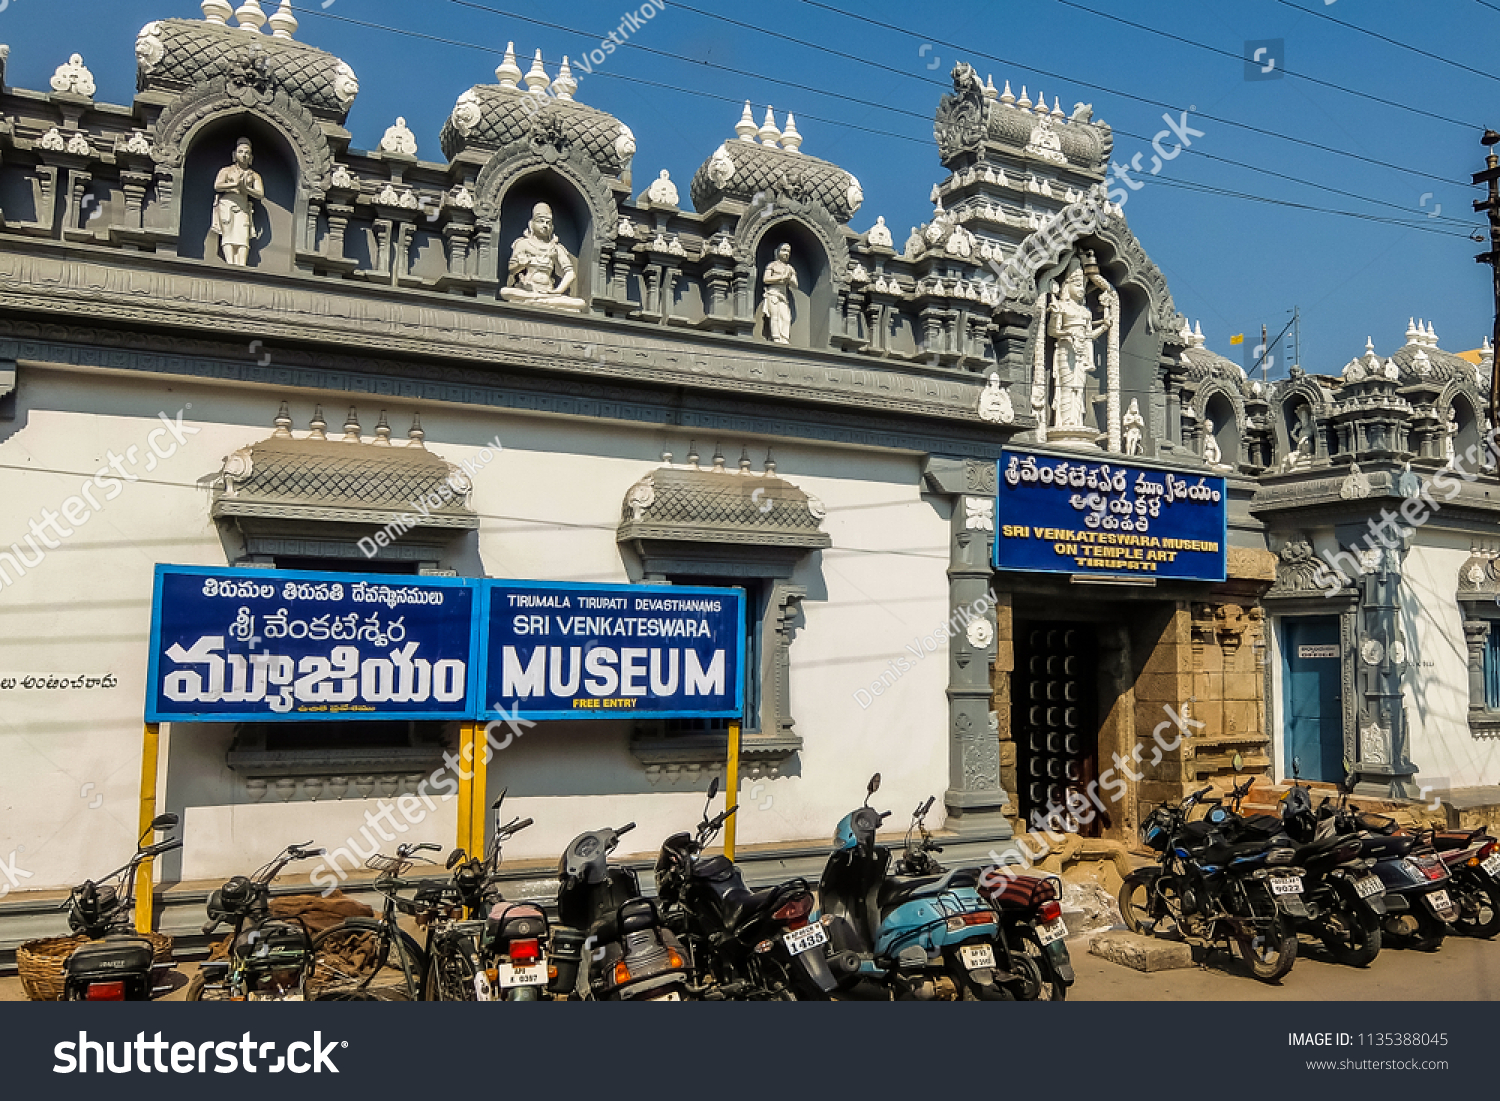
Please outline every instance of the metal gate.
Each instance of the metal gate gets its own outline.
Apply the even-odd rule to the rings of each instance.
[[[1098,736],[1097,678],[1098,674],[1098,650],[1094,633],[1087,624],[1052,622],[1022,623],[1016,634],[1019,646],[1013,684],[1012,725],[1017,748],[1017,783],[1021,814],[1030,823],[1036,811],[1044,818],[1051,809],[1065,808],[1068,789],[1084,791],[1097,774]],[[1083,829],[1084,836],[1098,836],[1103,830],[1099,817]]]

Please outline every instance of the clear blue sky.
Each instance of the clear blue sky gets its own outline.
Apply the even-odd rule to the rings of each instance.
[[[665,167],[683,189],[698,166],[733,130],[743,100],[796,113],[806,153],[833,160],[860,177],[867,198],[853,225],[862,231],[883,213],[900,241],[931,212],[929,189],[941,176],[930,120],[955,59],[1071,106],[1084,100],[1117,129],[1116,161],[1149,149],[1164,109],[1126,96],[1194,108],[1192,122],[1204,135],[1128,201],[1126,214],[1147,251],[1166,273],[1179,310],[1202,321],[1211,348],[1240,359],[1228,336],[1277,329],[1301,306],[1304,367],[1334,373],[1372,337],[1384,355],[1402,343],[1408,315],[1433,321],[1444,349],[1475,348],[1493,325],[1490,281],[1465,233],[1483,224],[1471,209],[1470,174],[1483,166],[1478,127],[1500,127],[1500,83],[1318,18],[1327,15],[1477,70],[1490,70],[1500,39],[1500,12],[1472,0],[1222,0],[1078,0],[1082,4],[1227,52],[1232,58],[1120,24],[1059,0],[921,5],[885,0],[826,0],[829,4],[900,29],[884,29],[798,0],[762,0],[754,5],[697,0],[692,8],[667,0],[665,10],[632,35],[631,43],[692,60],[675,60],[638,48],[619,49],[590,77],[576,67],[580,100],[620,116],[637,134],[636,190]],[[627,0],[582,0],[544,5],[513,0],[298,0],[299,38],[337,54],[354,66],[363,87],[349,123],[357,148],[372,148],[397,115],[407,117],[426,159],[440,159],[437,134],[459,93],[489,81],[508,39],[525,59],[540,47],[552,73],[564,53],[578,59],[621,22]],[[0,0],[0,41],[10,44],[9,85],[44,90],[54,68],[79,51],[96,75],[100,100],[127,104],[134,92],[134,36],[150,19],[202,16],[194,0]],[[1280,67],[1334,84],[1329,88],[1296,78],[1245,80],[1245,42],[1283,39]],[[1402,220],[1394,225],[1183,189],[1189,182],[1296,203]],[[1283,134],[1366,156],[1374,165],[1270,137]],[[1348,87],[1442,117],[1443,121],[1347,94]],[[1319,184],[1390,204],[1385,206],[1316,189]],[[1268,176],[1209,156],[1256,166],[1291,179]],[[1205,114],[1250,125],[1266,135],[1206,118]],[[414,32],[418,39],[350,21]]]

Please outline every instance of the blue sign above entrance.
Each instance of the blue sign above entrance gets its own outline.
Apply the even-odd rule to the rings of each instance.
[[[1226,579],[1227,499],[1225,479],[1089,458],[1069,458],[1007,450],[999,462],[994,561],[996,569],[1044,572],[1103,577],[1220,581]]]

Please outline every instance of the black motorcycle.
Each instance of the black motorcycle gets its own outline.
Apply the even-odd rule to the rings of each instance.
[[[272,918],[270,911],[270,884],[288,863],[324,855],[323,848],[310,848],[311,842],[289,846],[250,877],[235,876],[211,893],[207,906],[210,920],[202,927],[203,936],[211,935],[220,924],[232,925],[225,958],[212,958],[204,962],[188,987],[187,1000],[274,1001],[306,1001],[315,959],[310,932],[300,919]]]
[[[805,879],[751,891],[746,888],[739,869],[725,855],[702,857],[703,852],[737,808],[733,806],[710,818],[709,809],[718,791],[718,777],[713,778],[696,837],[680,832],[664,841],[655,870],[656,888],[664,920],[685,946],[698,984],[695,993],[705,1000],[825,1000],[836,986],[824,952],[829,939],[822,923],[814,918],[814,899]]]
[[[1363,841],[1358,835],[1338,834],[1328,816],[1320,820],[1313,810],[1309,789],[1295,782],[1281,800],[1281,818],[1288,835],[1299,844],[1293,862],[1305,869],[1303,899],[1307,917],[1293,918],[1296,929],[1318,938],[1340,963],[1360,967],[1369,966],[1382,948],[1382,923],[1386,910],[1384,883],[1373,871],[1377,861],[1363,853]]]
[[[1308,916],[1301,899],[1303,869],[1295,866],[1296,844],[1282,832],[1279,820],[1270,814],[1238,819],[1204,788],[1175,804],[1164,804],[1152,811],[1141,827],[1142,840],[1159,855],[1157,867],[1140,869],[1125,878],[1118,900],[1126,925],[1134,932],[1150,935],[1175,929],[1188,941],[1205,946],[1233,946],[1258,980],[1276,982],[1293,968],[1298,950],[1294,921]],[[1201,805],[1209,808],[1206,818],[1189,822],[1190,811]]]
[[[1453,924],[1454,931],[1465,936],[1489,939],[1500,933],[1500,846],[1485,827],[1464,830],[1430,830],[1422,838],[1437,854],[1448,869],[1452,890],[1459,913]]]
[[[643,897],[635,870],[608,863],[608,858],[635,823],[629,823],[617,829],[606,828],[581,834],[569,844],[559,862],[557,910],[562,929],[554,934],[554,946],[565,929],[570,943],[588,955],[581,990],[586,997],[598,1000],[680,1001],[692,996],[693,978],[684,946],[663,921],[656,903]],[[556,990],[566,986],[566,972],[560,967]]]
[[[91,938],[72,952],[64,964],[64,1000],[105,1001],[147,1001],[171,988],[156,982],[157,971],[171,968],[171,963],[155,964],[153,942],[136,933],[133,922],[137,871],[141,862],[183,846],[181,838],[145,845],[146,836],[176,827],[180,819],[172,813],[156,817],[140,837],[136,854],[123,866],[99,881],[89,880],[71,890],[64,904],[72,932]]]

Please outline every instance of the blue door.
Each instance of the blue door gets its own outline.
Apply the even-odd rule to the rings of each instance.
[[[1342,657],[1337,616],[1318,617],[1287,617],[1282,620],[1285,744],[1284,775],[1291,777],[1295,758],[1303,779],[1327,782],[1341,782],[1345,777],[1340,680]]]

